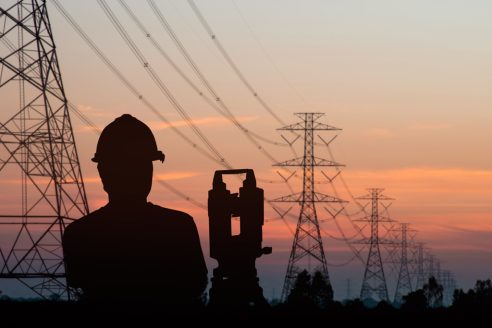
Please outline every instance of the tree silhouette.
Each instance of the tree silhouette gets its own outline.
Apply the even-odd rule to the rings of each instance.
[[[333,291],[331,286],[321,272],[317,271],[315,272],[313,278],[305,269],[302,272],[298,274],[293,287],[287,299],[287,304],[297,308],[308,309],[308,308],[315,309],[326,309],[333,300]]]
[[[441,307],[442,307],[443,303],[443,286],[438,283],[435,277],[431,276],[433,277],[430,277],[428,283],[423,286],[423,291],[426,298],[428,307],[434,308]]]
[[[293,287],[287,299],[287,304],[291,305],[295,307],[304,308],[314,308],[314,303],[310,297],[311,275],[305,270],[304,270],[298,274]]]
[[[312,279],[311,286],[311,296],[314,302],[318,307],[322,309],[326,309],[333,300],[333,290],[331,286],[320,271],[316,271]]]
[[[492,281],[489,279],[485,280],[477,280],[474,290],[476,295],[478,299],[481,303],[488,303],[492,302]]]
[[[424,311],[427,307],[427,299],[424,290],[420,289],[413,292],[412,292],[405,296],[403,296],[404,303],[402,304],[401,309],[405,311],[415,312],[419,312]]]
[[[455,291],[453,297],[453,308],[463,310],[489,310],[492,306],[492,281],[489,279],[485,280],[477,280],[474,289],[471,289],[465,292],[461,289]]]

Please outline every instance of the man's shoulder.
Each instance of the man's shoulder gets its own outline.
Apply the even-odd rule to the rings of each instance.
[[[193,220],[192,216],[187,213],[178,210],[162,207],[161,206],[150,203],[149,202],[149,206],[155,217],[160,218],[164,218],[180,222],[193,222]]]
[[[135,222],[140,223],[147,222],[147,224],[169,224],[177,226],[185,227],[195,226],[195,224],[192,216],[186,213],[181,211],[163,207],[153,204],[149,202],[143,210],[139,214],[140,218]],[[122,218],[115,214],[108,206],[105,206],[79,219],[74,221],[67,226],[64,234],[68,236],[73,235],[85,235],[87,232],[93,234],[96,226],[100,226],[102,221],[109,224],[120,223]],[[115,218],[119,218],[116,220],[112,220]]]
[[[106,212],[106,207],[102,207],[98,209],[72,222],[65,228],[65,232],[64,233],[65,235],[69,235],[85,228],[86,227],[91,226],[93,222],[97,221],[102,215],[103,217],[105,210]]]

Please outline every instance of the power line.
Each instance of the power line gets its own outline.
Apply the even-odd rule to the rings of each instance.
[[[187,201],[202,209],[207,210],[207,206],[204,204],[195,200],[174,187],[165,181],[158,179],[157,182],[161,185]]]
[[[190,6],[204,29],[223,57],[239,79],[253,97],[260,105],[265,110],[281,125],[286,125],[257,91],[239,68],[220,41],[208,22],[198,7],[193,0],[187,0]],[[284,138],[286,142],[290,147],[291,151],[295,152],[291,142]],[[296,140],[302,136],[292,131],[291,134],[295,136]],[[320,144],[314,141],[314,145],[320,145]]]
[[[193,128],[195,133],[197,134],[208,147],[211,150],[221,159],[221,164],[230,170],[232,167],[227,161],[216,149],[213,145],[192,122],[188,115],[160,78],[157,75],[142,53],[130,37],[117,17],[116,17],[111,9],[104,0],[97,0],[104,12],[125,42],[130,49],[162,92],[166,95],[168,99],[174,106],[180,114],[189,124],[189,126]],[[286,182],[288,187],[291,189],[290,185]],[[276,160],[273,157],[272,160]]]
[[[234,117],[228,108],[223,108],[222,112],[211,99],[203,95],[203,94],[193,83],[179,68],[157,43],[146,30],[144,26],[139,21],[137,17],[129,12],[130,16],[135,22],[146,34],[149,39],[159,51],[177,71],[190,85],[194,86],[194,90],[204,97],[213,108],[217,109],[220,113],[226,117],[232,117],[238,124],[236,124],[242,131],[250,134],[257,139],[277,145],[286,145],[268,139],[255,134],[242,126]],[[159,183],[182,198],[203,209],[206,208],[205,205],[195,200],[168,184],[160,180]],[[197,65],[191,61],[190,64],[204,84],[205,84],[214,97],[219,104],[224,105],[222,101],[211,86],[207,79],[205,77],[200,71]],[[88,125],[97,130],[97,127],[85,116],[75,106],[71,105],[79,117]],[[340,174],[340,178],[345,188],[357,205],[364,211],[364,207],[357,202],[354,197],[342,175]],[[346,217],[348,217],[351,223],[359,234],[362,234],[362,229],[355,224],[351,218],[354,214],[349,214],[345,206],[343,209]],[[345,238],[338,238],[325,232],[328,237],[335,239],[348,241],[348,238],[344,234],[336,218],[334,218],[338,229]],[[184,47],[172,30],[171,32],[179,46],[184,49]],[[353,250],[354,254],[354,258],[360,258],[360,250]],[[279,217],[287,226],[292,233],[292,230],[288,224],[284,219],[284,215]],[[322,140],[326,145],[329,152],[333,160],[333,155],[328,144]],[[154,7],[158,12],[158,8],[153,1],[149,1],[149,4],[153,3]],[[279,214],[278,210],[269,202],[268,204]],[[341,173],[341,169],[337,168],[338,174]],[[286,180],[277,182],[280,183],[288,182]],[[265,182],[276,183],[277,181],[267,181]],[[163,20],[164,18],[161,12],[160,16]],[[125,4],[123,0],[120,0],[120,3]],[[335,186],[332,186],[336,194]],[[324,183],[322,182],[313,182],[316,183]],[[169,23],[168,25],[168,29],[170,29]],[[188,54],[187,58],[191,58]],[[290,142],[288,146],[292,146]],[[331,182],[325,182],[331,184]]]
[[[112,62],[99,48],[92,40],[82,29],[78,23],[73,18],[61,4],[58,0],[53,0],[55,7],[75,31],[86,43],[98,57],[136,97],[142,101],[144,105],[157,115],[162,120],[166,123],[182,138],[195,149],[208,158],[224,166],[224,163],[212,156],[205,150],[195,143],[180,131],[153,106],[123,74]],[[192,198],[181,192],[167,183],[158,182],[172,192],[184,199],[189,201],[202,209],[204,205],[192,199]],[[278,213],[277,209],[273,207],[271,203],[267,201],[268,204]],[[287,222],[283,222],[289,227]]]
[[[341,168],[336,167],[335,170],[339,173],[338,177],[342,183],[343,186],[348,193],[352,200],[361,210],[363,212],[367,215],[365,208],[357,199],[352,192],[348,186],[342,172]],[[360,235],[363,236],[362,230],[354,221],[345,208],[344,209],[344,214],[349,220],[354,229],[359,232]],[[321,139],[326,147],[332,161],[336,161],[335,157],[330,147],[330,142],[326,142],[322,139]],[[335,194],[338,198],[338,193],[335,189],[334,183],[332,185]]]
[[[254,144],[257,149],[265,154],[270,160],[275,161],[272,155],[270,154],[257,142],[252,137],[277,146],[289,146],[286,144],[277,142],[261,136],[243,126],[235,117],[212,87],[210,83],[204,76],[198,67],[184,47],[158,8],[153,4],[150,5],[154,12],[182,52],[190,65],[200,79],[211,93],[215,100],[215,102],[204,94],[179,67],[158,43],[153,37],[133,11],[124,0],[120,0],[120,3],[126,12],[145,36],[157,50],[172,67],[199,96],[204,99],[207,104],[229,120],[244,133],[249,140]],[[222,107],[217,106],[218,103]]]
[[[281,78],[285,83],[296,95],[305,105],[312,107],[306,100],[296,87],[292,83],[281,70],[260,40],[247,20],[239,6],[235,0],[232,0],[232,2],[241,19],[243,23],[246,27],[252,37],[256,42],[258,46],[261,50],[265,57],[270,63],[274,69]]]
[[[166,85],[152,67],[146,58],[131,38],[119,20],[114,14],[112,10],[108,5],[105,0],[98,0],[99,5],[126,44],[148,74],[151,79],[158,88],[166,97],[173,107],[184,120],[188,126],[194,133],[216,157],[227,168],[231,169],[232,166],[208,139],[199,128],[195,125],[186,111],[170,91]]]
[[[220,160],[213,156],[206,150],[197,144],[177,128],[146,98],[142,94],[124,75],[104,53],[100,49],[84,31],[58,0],[52,0],[55,7],[66,21],[83,40],[96,55],[132,94],[136,97],[151,111],[160,119],[165,123],[181,138],[194,149],[201,153],[202,155],[215,162],[221,164]]]
[[[138,90],[123,74],[101,50],[83,30],[80,26],[61,4],[58,0],[53,0],[55,7],[74,30],[85,42],[97,56],[134,95],[143,102],[143,104],[158,116],[162,120],[166,123],[182,138],[195,149],[208,158],[220,164],[223,164],[205,150],[195,143],[180,131],[155,108]],[[172,186],[168,183],[158,179],[158,183],[180,197],[203,209],[205,205],[195,200]],[[76,108],[76,106],[70,103],[70,107],[84,123],[88,124],[96,133],[100,134],[100,129],[88,118]]]
[[[210,82],[205,76],[184,45],[180,40],[160,9],[153,0],[146,0],[151,9],[163,28],[169,36],[183,56],[198,78],[206,88],[215,100],[215,103],[207,97],[192,83],[190,79],[186,79],[193,89],[206,99],[208,104],[222,115],[228,119],[245,134],[248,139],[254,144],[256,148],[263,152],[271,161],[276,162],[276,160],[260,145],[252,137],[277,146],[289,146],[289,144],[277,142],[261,136],[246,128],[236,119],[229,107],[224,102]],[[120,0],[120,2],[127,11],[131,11],[127,5],[126,7],[124,0]],[[165,58],[168,59],[169,55]]]
[[[55,7],[74,30],[83,40],[96,55],[121,82],[149,109],[176,132],[177,134],[196,150],[211,160],[223,166],[223,163],[212,156],[204,149],[199,146],[180,131],[157,110],[139,91],[123,74],[101,50],[83,30],[75,20],[61,4],[58,0],[53,0]],[[161,184],[161,185],[182,198],[191,202],[199,207],[203,208],[203,204],[196,201],[190,201],[193,199],[167,183]],[[279,211],[270,201],[266,200],[268,204],[272,207],[278,215]],[[293,231],[284,219],[284,217],[280,217],[291,233]]]
[[[283,121],[273,110],[265,101],[254,88],[233,60],[224,47],[199,9],[193,0],[187,0],[190,6],[197,17],[201,24],[216,46],[219,51],[225,59],[231,68],[236,74],[243,84],[250,92],[253,96],[259,103],[276,121],[282,125],[286,125]]]
[[[122,81],[125,85],[131,89],[136,96],[145,103],[149,104],[138,91],[123,75],[103,53],[99,49],[68,14],[57,0],[54,1],[57,8],[72,26],[89,45],[103,61]],[[99,5],[104,9],[106,14],[122,37],[134,54],[147,69],[150,68],[143,55],[130,38],[124,28],[119,22],[105,1],[101,1]],[[200,208],[204,208],[204,205],[200,203],[168,184],[159,182],[162,185],[185,200],[189,201]],[[206,153],[210,159],[222,164],[222,160],[220,161]],[[200,150],[197,145],[191,141],[194,148]],[[287,225],[289,227],[282,216],[280,217]],[[168,123],[172,128],[172,125],[169,121]],[[85,123],[91,125],[86,120]],[[223,159],[223,157],[219,155],[221,159]],[[275,207],[274,209],[279,214]],[[272,206],[270,202],[267,203]]]
[[[276,158],[254,139],[256,138],[276,145],[285,145],[289,146],[294,155],[297,156],[295,151],[291,143],[284,144],[272,141],[257,134],[246,128],[237,120],[232,112],[216,91],[209,81],[202,72],[175,32],[153,0],[148,0],[147,2],[163,28],[172,40],[196,75],[215,100],[214,102],[200,91],[198,87],[188,78],[184,74],[170,58],[167,54],[164,57],[178,72],[185,80],[198,94],[204,98],[209,105],[219,113],[231,121],[246,137],[255,147],[259,151],[273,163],[279,162]],[[130,16],[137,24],[144,33],[151,39],[151,35],[146,30],[143,25],[136,16],[126,4],[124,0],[120,0],[120,3]],[[162,50],[155,41],[152,44]],[[291,189],[288,181],[284,180],[287,185]],[[286,169],[289,175],[293,173]],[[265,182],[262,178],[258,180]],[[165,52],[160,51],[162,55]]]
[[[148,106],[149,105],[155,109],[152,105],[145,100],[138,91],[123,75],[93,42],[57,0],[53,0],[55,6],[62,15],[74,29],[86,42],[96,54],[124,84],[126,86],[141,100]],[[206,209],[206,206],[180,191],[168,183],[159,179],[157,182],[161,185],[175,194],[200,208]],[[69,106],[83,122],[93,129],[97,134],[101,134],[101,130],[84,114],[72,103],[69,102]],[[171,125],[170,125],[174,130],[180,134],[181,132]],[[195,149],[200,150],[194,143],[192,145]],[[188,137],[182,135],[186,138]]]
[[[185,56],[187,60],[202,81],[207,87],[207,88],[212,94],[219,102],[221,105],[220,99],[214,90],[210,85],[206,79],[200,72],[198,68],[195,63],[191,59],[191,58],[187,53],[184,47],[174,33],[170,28],[169,24],[165,20],[162,14],[160,13],[152,0],[148,0],[149,5],[150,4],[154,11],[160,19],[164,26],[167,30],[170,35],[175,41]],[[230,115],[232,115],[228,109],[223,107],[223,109]],[[360,258],[360,252],[358,252],[354,255]],[[345,184],[350,194],[350,191],[345,182]],[[360,232],[362,231],[358,230],[360,234]],[[351,221],[353,224],[352,220]]]

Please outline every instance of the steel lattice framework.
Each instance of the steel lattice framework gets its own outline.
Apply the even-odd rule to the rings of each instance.
[[[281,297],[284,302],[292,288],[298,273],[305,269],[308,271],[320,271],[324,276],[328,283],[330,282],[320,229],[316,209],[316,203],[321,202],[343,203],[344,201],[338,198],[328,195],[316,192],[314,187],[316,167],[339,167],[344,165],[325,159],[315,157],[314,152],[315,145],[314,141],[315,131],[338,131],[340,129],[317,121],[325,114],[321,113],[296,113],[295,115],[303,121],[278,129],[280,130],[304,133],[304,156],[276,164],[274,166],[289,167],[302,167],[303,171],[303,188],[301,192],[278,198],[273,200],[273,202],[287,202],[298,203],[301,207],[291,251]]]
[[[443,301],[444,305],[448,306],[452,305],[453,301],[453,297],[456,287],[456,281],[454,277],[453,273],[448,270],[443,270],[441,283],[443,287]]]
[[[2,237],[0,252],[0,278],[16,279],[40,296],[70,298],[70,293],[66,285],[61,238],[65,227],[70,221],[88,213],[88,206],[75,142],[57,57],[55,45],[45,0],[5,0],[0,7],[0,96],[2,100],[0,131],[0,178],[3,184],[14,176],[18,180],[6,187],[9,193],[2,192],[0,220]]]
[[[407,238],[408,228],[408,223],[401,223],[401,241],[400,248],[401,246],[400,266],[396,288],[395,292],[394,301],[396,303],[401,303],[403,297],[413,291],[412,286],[410,273],[408,263],[408,242]]]
[[[423,261],[427,263],[427,267],[425,273],[426,278],[426,282],[424,283],[428,283],[429,279],[432,277],[436,278],[437,281],[435,266],[435,257],[434,255],[429,253]]]
[[[426,282],[426,278],[424,268],[424,245],[422,242],[418,244],[417,249],[417,268],[416,272],[417,278],[415,289],[420,289],[423,287]]]
[[[357,197],[357,199],[371,201],[371,216],[356,220],[357,221],[369,222],[370,226],[370,237],[354,241],[351,243],[369,245],[369,250],[363,278],[360,296],[361,300],[371,299],[379,301],[383,300],[389,303],[388,291],[380,249],[380,244],[394,245],[395,241],[380,239],[379,230],[379,224],[382,222],[392,222],[391,219],[380,214],[379,208],[380,202],[393,199],[382,194],[384,189],[378,188],[369,188],[369,194],[361,197]]]

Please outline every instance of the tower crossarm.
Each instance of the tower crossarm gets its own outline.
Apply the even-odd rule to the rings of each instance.
[[[386,239],[378,238],[378,244],[380,245],[395,246],[399,246],[400,244],[399,242],[388,239]],[[371,243],[371,238],[365,238],[361,239],[355,240],[350,241],[351,244],[368,245],[372,244]]]
[[[347,201],[341,199],[336,197],[324,194],[318,192],[314,192],[312,193],[313,197],[313,199],[307,199],[306,195],[302,192],[298,192],[300,193],[289,194],[291,195],[284,196],[270,200],[273,202],[289,202],[302,203],[303,201],[320,202],[325,202],[342,203],[346,203]]]
[[[312,158],[312,163],[310,164],[306,163],[306,159],[303,157],[293,159],[274,164],[274,166],[289,166],[302,167],[306,165],[319,166],[339,167],[343,167],[346,165],[329,160],[321,158],[315,157]]]
[[[310,127],[310,130],[327,131],[340,131],[343,129],[337,128],[333,126],[318,122],[314,122],[313,125],[312,130]],[[301,122],[293,124],[277,129],[277,130],[284,131],[302,131],[306,130],[306,129],[305,125]]]

